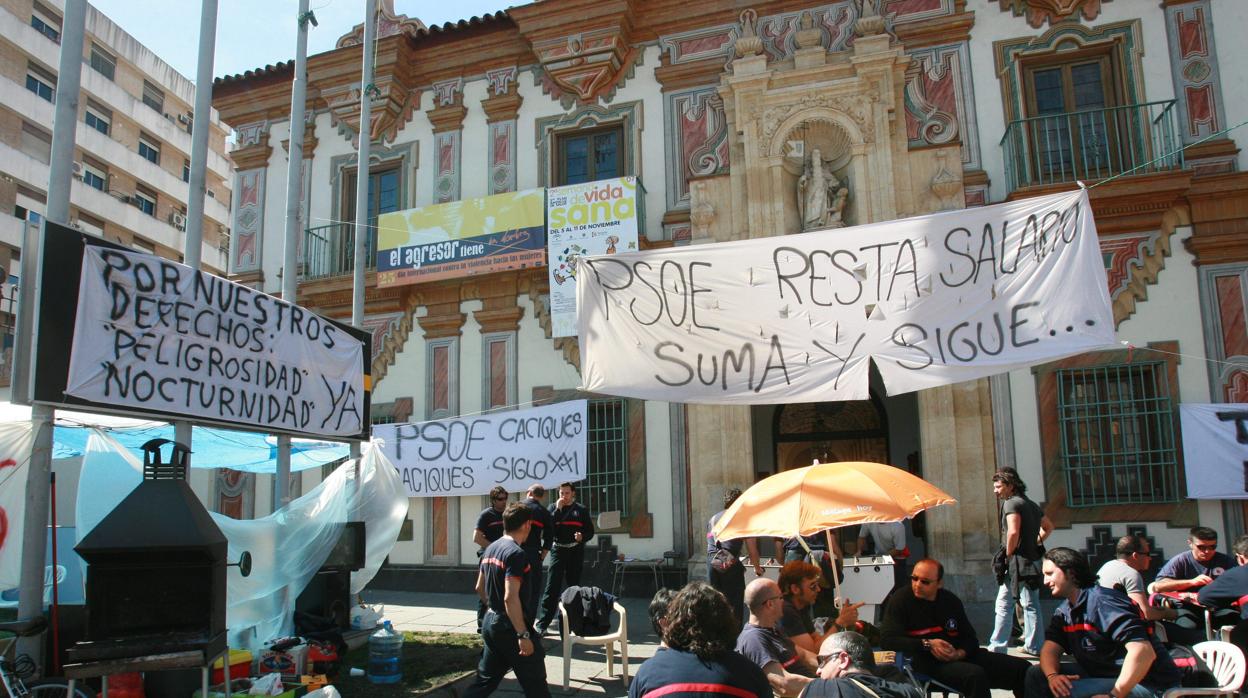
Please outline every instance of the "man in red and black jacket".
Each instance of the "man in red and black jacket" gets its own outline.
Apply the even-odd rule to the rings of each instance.
[[[1133,601],[1121,590],[1099,586],[1085,556],[1072,548],[1058,547],[1045,552],[1042,577],[1053,596],[1064,601],[1056,610],[1047,629],[1038,664],[1027,674],[1027,694],[1029,698],[1106,695],[1112,698],[1156,698],[1180,683],[1181,675],[1170,656],[1153,634]],[[1074,657],[1074,663],[1059,663],[1064,652]]]
[[[583,564],[585,546],[594,537],[594,525],[588,508],[575,501],[576,493],[575,486],[569,482],[560,483],[558,499],[549,509],[553,525],[554,542],[551,554],[552,561],[546,582],[542,603],[542,614],[536,627],[539,636],[543,635],[556,615],[559,600],[564,589],[570,586],[579,586]]]
[[[881,645],[885,649],[903,652],[912,657],[915,670],[957,690],[968,698],[990,698],[992,688],[1012,690],[1017,698],[1022,698],[1026,673],[1030,664],[1024,659],[982,649],[960,599],[943,588],[943,566],[933,558],[917,561],[912,570],[910,594],[899,590],[892,594],[884,613]]]

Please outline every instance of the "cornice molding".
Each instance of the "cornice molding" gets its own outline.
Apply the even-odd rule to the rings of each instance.
[[[1196,265],[1203,265],[1248,261],[1248,171],[1198,177],[1186,197],[1190,204],[1193,229],[1192,237],[1184,241],[1185,246],[1196,258]]]
[[[480,102],[486,115],[487,123],[493,123],[517,119],[519,109],[523,101],[522,96],[513,88],[512,93],[490,96]]]
[[[458,99],[457,102],[449,105],[435,107],[426,114],[432,125],[434,134],[462,129],[461,128],[468,109]]]
[[[266,167],[273,152],[273,147],[264,142],[249,146],[235,149],[229,153],[230,159],[234,162],[236,170],[240,171]]]

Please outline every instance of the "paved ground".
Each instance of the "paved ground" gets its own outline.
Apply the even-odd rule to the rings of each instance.
[[[385,604],[385,617],[391,620],[396,628],[404,630],[427,630],[471,633],[476,631],[476,596],[468,594],[399,592],[391,591],[366,591],[363,596],[368,603]],[[614,676],[608,676],[601,647],[578,646],[573,650],[568,691],[562,689],[563,667],[561,642],[552,634],[545,639],[547,673],[554,695],[598,696],[615,697],[628,695],[619,677],[620,667],[617,661]],[[659,641],[650,627],[646,611],[648,600],[626,597],[623,601],[628,618],[629,652],[629,675],[634,675],[641,662],[654,655]],[[968,605],[968,615],[982,639],[990,633],[992,622],[992,610],[989,603]],[[524,695],[517,684],[510,676],[503,683],[496,695]],[[993,698],[1012,698],[1009,691],[993,690]],[[1042,622],[1048,617],[1053,602],[1046,602],[1041,616]]]

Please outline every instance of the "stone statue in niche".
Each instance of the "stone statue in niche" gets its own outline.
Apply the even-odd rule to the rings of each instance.
[[[822,229],[844,227],[843,212],[849,196],[848,183],[841,180],[833,173],[829,163],[822,158],[820,150],[817,148],[812,150],[810,159],[806,161],[804,170],[797,183],[798,206],[803,232]]]

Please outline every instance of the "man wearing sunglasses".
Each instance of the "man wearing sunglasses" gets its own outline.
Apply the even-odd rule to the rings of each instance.
[[[490,505],[479,514],[473,534],[473,542],[480,547],[476,556],[480,558],[485,548],[502,537],[504,530],[503,513],[507,505],[509,495],[505,488],[498,486],[494,486],[489,493],[489,501]],[[484,616],[487,606],[484,601],[479,601],[477,616],[477,629],[480,634]]]
[[[765,578],[759,578],[750,582],[745,591],[745,600],[749,613],[749,620],[737,638],[736,651],[762,669],[776,696],[797,697],[814,676],[815,661],[804,661],[793,644],[777,627],[783,613],[783,596],[779,586],[775,581]]]
[[[829,636],[820,647],[818,658],[818,677],[807,686],[800,698],[922,698],[923,692],[914,685],[889,681],[870,673],[874,667],[874,658],[872,650],[865,637],[853,631],[844,631]]]
[[[1159,571],[1156,579],[1148,588],[1151,593],[1174,592],[1198,592],[1200,588],[1210,583],[1225,571],[1236,566],[1235,560],[1217,550],[1219,534],[1213,529],[1202,526],[1190,528],[1188,542],[1189,550],[1178,554],[1167,561]],[[1178,609],[1178,618],[1173,622],[1166,625],[1167,635],[1170,640],[1186,644],[1194,644],[1203,640],[1205,636],[1205,626],[1202,609],[1195,608],[1188,604],[1181,604]],[[1215,626],[1235,622],[1235,613],[1224,613],[1213,617]]]
[[[1017,698],[1022,698],[1025,678],[1030,663],[1021,658],[982,649],[960,599],[943,587],[943,566],[933,558],[917,561],[912,569],[910,594],[899,590],[891,596],[884,612],[881,644],[883,648],[903,652],[912,657],[915,670],[955,689],[967,698],[990,698],[992,687],[1012,690]]]

